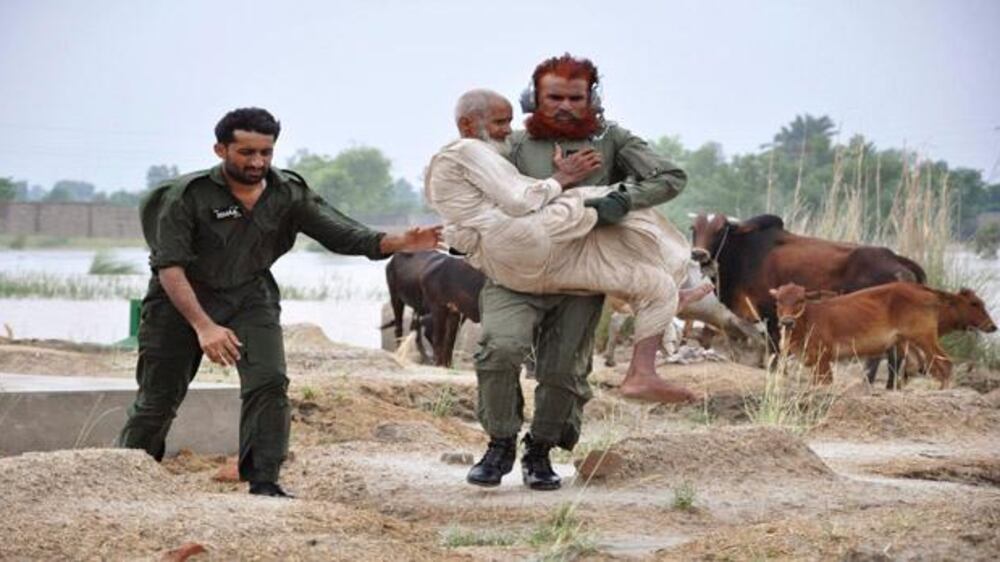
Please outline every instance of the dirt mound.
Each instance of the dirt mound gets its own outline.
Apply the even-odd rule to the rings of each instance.
[[[815,430],[816,435],[866,439],[931,438],[940,438],[969,433],[1000,433],[1000,390],[981,395],[965,388],[946,391],[881,391],[868,396],[855,395],[843,397],[832,405],[825,420]]]
[[[16,457],[0,458],[0,506],[7,502],[11,505],[41,501],[52,497],[71,496],[112,496],[122,499],[137,499],[145,496],[170,494],[176,491],[168,473],[143,451],[119,449],[82,449],[39,453],[26,453]],[[5,506],[0,512],[8,512]]]
[[[353,346],[336,343],[329,339],[318,325],[306,323],[282,325],[286,351],[290,352],[333,351]]]
[[[458,394],[458,387],[421,383],[406,385],[365,383],[359,386],[349,381],[328,381],[325,386],[313,388],[308,399],[292,398],[293,411],[292,418],[297,427],[293,431],[293,437],[298,443],[311,445],[330,444],[348,441],[394,441],[384,424],[425,424],[435,431],[406,430],[406,438],[410,441],[436,445],[448,440],[464,442],[477,441],[481,436],[475,431],[465,426],[457,417],[462,412],[470,411],[472,398]],[[410,388],[412,392],[401,391]]]
[[[340,500],[354,499],[364,489],[347,466],[332,457],[316,463],[308,453],[304,461],[290,463],[290,477],[313,469],[313,487],[305,488],[310,498],[337,501],[289,501],[249,496],[243,486],[231,493],[206,493],[184,483],[159,466],[141,450],[94,449],[27,454],[0,460],[0,514],[3,559],[156,559],[166,552],[190,541],[204,545],[210,557],[226,560],[247,558],[341,560],[440,559],[442,555],[430,541],[413,537],[427,537],[427,532],[373,511],[336,503]]]
[[[611,480],[636,480],[652,475],[663,475],[671,479],[692,480],[723,480],[742,481],[754,479],[772,480],[776,478],[793,477],[833,479],[835,475],[802,440],[780,429],[757,427],[739,427],[700,432],[670,433],[649,437],[628,438],[612,446],[611,450],[623,457],[622,468]]]

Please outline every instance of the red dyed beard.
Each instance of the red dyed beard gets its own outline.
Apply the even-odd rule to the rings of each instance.
[[[565,121],[557,120],[552,116],[545,115],[537,111],[525,120],[525,127],[533,139],[551,139],[584,140],[591,138],[599,131],[602,125],[597,113],[592,107],[587,107],[582,117]]]

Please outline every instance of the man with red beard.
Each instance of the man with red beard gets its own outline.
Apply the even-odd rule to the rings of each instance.
[[[536,490],[559,489],[562,479],[552,470],[548,452],[556,446],[571,450],[579,440],[584,404],[593,396],[586,377],[591,372],[595,330],[603,304],[603,295],[584,296],[559,294],[544,295],[521,293],[488,281],[480,294],[483,332],[475,358],[479,389],[479,417],[491,439],[486,453],[467,475],[468,483],[494,487],[512,468],[516,450],[516,437],[523,423],[523,398],[518,377],[520,368],[534,345],[536,353],[536,377],[535,406],[530,431],[524,438],[526,450],[521,462],[524,484]],[[567,55],[546,60],[533,71],[532,86],[522,97],[522,110],[532,114],[525,122],[526,130],[511,134],[509,158],[523,175],[541,179],[552,177],[557,171],[553,160],[557,144],[567,155],[590,149],[600,154],[602,166],[579,183],[589,185],[617,185],[617,189],[606,196],[586,201],[598,212],[598,226],[619,223],[631,209],[649,208],[677,197],[687,181],[684,172],[651,150],[643,140],[618,125],[604,121],[597,93],[598,73],[594,63]],[[628,372],[620,390],[627,397],[660,402],[685,402],[695,398],[688,390],[661,380],[654,371],[632,370]],[[655,356],[660,338],[654,335],[637,342],[634,353]],[[653,359],[633,363],[654,364]]]

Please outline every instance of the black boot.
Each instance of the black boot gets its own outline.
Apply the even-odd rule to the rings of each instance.
[[[561,478],[553,471],[549,457],[549,452],[553,445],[542,441],[535,441],[529,433],[525,435],[523,441],[526,447],[526,451],[521,461],[524,484],[534,490],[555,490],[561,488]]]
[[[258,495],[270,497],[275,497],[293,499],[295,496],[284,491],[277,483],[273,482],[259,481],[261,482],[251,482],[249,488],[249,493],[253,495]]]
[[[516,437],[500,438],[491,437],[486,453],[478,463],[471,468],[467,476],[467,482],[474,485],[488,487],[494,487],[499,485],[503,476],[511,472],[516,455]]]

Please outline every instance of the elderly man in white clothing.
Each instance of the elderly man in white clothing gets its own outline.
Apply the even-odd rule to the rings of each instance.
[[[461,96],[456,108],[456,121],[462,138],[445,146],[431,161],[425,181],[426,199],[445,221],[444,239],[450,246],[468,255],[468,261],[496,282],[512,290],[527,293],[609,294],[627,301],[636,313],[635,336],[637,344],[621,392],[627,397],[660,402],[683,402],[695,399],[690,391],[659,379],[655,369],[655,349],[640,348],[640,342],[660,339],[683,301],[696,300],[712,290],[708,284],[684,291],[678,290],[686,275],[690,247],[677,229],[653,209],[631,210],[619,224],[598,226],[598,212],[585,202],[607,195],[614,187],[577,186],[602,165],[599,153],[587,149],[565,157],[557,146],[553,159],[557,172],[550,178],[541,180],[522,175],[504,156],[512,118],[510,103],[496,92],[475,89]]]

